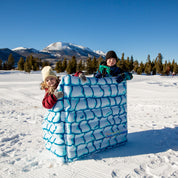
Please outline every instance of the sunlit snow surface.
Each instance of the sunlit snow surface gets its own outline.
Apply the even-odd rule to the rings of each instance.
[[[43,134],[42,124],[47,110],[42,107],[42,100],[44,96],[44,91],[39,89],[42,77],[40,72],[33,72],[29,74],[24,72],[14,71],[0,71],[0,178],[30,178],[34,177],[43,178],[55,177],[66,178],[83,178],[100,177],[104,178],[121,177],[133,178],[142,177],[178,177],[178,76],[154,76],[134,75],[133,79],[127,82],[127,116],[128,140],[126,144],[89,155],[71,163],[67,164],[61,164],[58,157],[46,149]]]

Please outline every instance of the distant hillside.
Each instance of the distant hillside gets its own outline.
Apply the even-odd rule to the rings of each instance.
[[[51,54],[47,52],[45,52],[39,51],[33,48],[29,48],[19,47],[11,50],[13,50],[13,51],[25,57],[32,55],[33,57],[42,59],[53,58],[57,58]]]
[[[42,61],[44,60],[49,61],[49,62],[54,64],[57,61],[61,59],[63,60],[64,58],[69,59],[71,59],[72,56],[75,56],[77,60],[81,60],[79,59],[85,60],[90,57],[91,58],[95,57],[97,58],[101,57],[99,56],[105,57],[105,53],[101,51],[94,51],[86,47],[83,47],[83,46],[70,43],[58,42],[56,42],[49,45],[43,49],[41,50],[37,50],[33,48],[18,47],[11,50],[7,48],[4,48],[0,49],[0,58],[3,62],[7,60],[10,54],[12,54],[15,60],[15,64],[16,63],[19,61],[20,57],[24,57],[25,58],[28,56],[32,55],[33,57],[42,59]]]
[[[23,56],[18,53],[16,53],[16,52],[11,50],[7,48],[3,48],[1,49],[0,50],[0,58],[4,63],[8,58],[10,54],[12,54],[14,58],[16,64],[19,60],[21,56],[22,58]]]

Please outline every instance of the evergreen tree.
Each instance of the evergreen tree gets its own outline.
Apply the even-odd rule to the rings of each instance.
[[[137,60],[136,61],[135,60],[133,64],[134,68],[133,67],[134,72],[138,73],[137,72],[138,67],[139,69],[139,64]]]
[[[121,61],[122,60],[124,60],[124,53],[122,53]]]
[[[30,55],[28,59],[29,61],[30,67],[31,65],[31,70],[33,70],[34,63],[35,63],[34,59],[32,55]]]
[[[161,53],[158,53],[157,59],[156,72],[160,74],[162,73],[163,66],[162,65],[162,60],[163,58]]]
[[[67,59],[65,57],[62,63],[62,72],[66,72],[65,71],[67,67]]]
[[[86,70],[87,74],[92,74],[93,73],[92,69],[93,71],[92,67],[92,63],[91,58],[88,58],[86,64]]]
[[[142,61],[140,64],[140,67],[139,67],[142,72],[140,73],[143,73],[145,69],[145,66]]]
[[[176,74],[178,74],[178,67],[177,63],[174,63],[173,69],[173,73]]]
[[[31,66],[31,70],[35,71],[39,70],[40,62],[41,61],[37,58],[34,58],[31,54],[28,58],[30,66]]]
[[[167,75],[167,62],[166,60],[164,64],[162,64],[163,69],[162,67],[162,75]]]
[[[173,67],[171,62],[169,61],[167,65],[169,69],[169,73],[173,71]]]
[[[0,70],[2,70],[3,66],[2,60],[0,58]]]
[[[42,68],[46,66],[50,66],[50,63],[47,61],[43,61],[42,64]]]
[[[8,58],[7,65],[8,70],[13,69],[14,68],[14,64],[15,64],[14,58],[12,54],[10,54]]]
[[[148,55],[146,65],[145,63],[145,67],[144,72],[148,75],[150,75],[152,70],[151,60],[150,59],[150,55]]]
[[[42,63],[41,59],[38,59],[39,66],[39,70],[41,66],[42,68]]]
[[[123,71],[127,71],[126,63],[124,59],[122,57],[121,60],[118,61],[117,66],[123,70]]]
[[[128,59],[124,61],[125,65],[125,71],[130,72],[130,61],[129,57],[126,58]]]
[[[30,73],[32,67],[30,61],[28,57],[27,56],[25,63],[24,64],[24,68],[25,72],[29,72]]]
[[[98,62],[97,61],[95,57],[94,57],[92,61],[91,60],[92,70],[91,72],[93,73],[97,71]]]
[[[38,71],[40,67],[40,60],[38,58],[34,58],[34,62],[35,61],[33,65],[33,69],[34,71]]]
[[[66,71],[68,74],[72,74],[72,69],[71,60],[69,60],[67,66]]]
[[[173,74],[173,71],[175,62],[174,58],[172,62],[172,64],[170,61],[171,68],[172,69],[170,69]]]
[[[171,69],[171,63],[169,61],[167,64],[167,75],[170,75]]]
[[[71,63],[71,69],[72,71],[70,72],[75,73],[76,72],[77,66],[77,62],[75,56],[72,56]]]
[[[131,56],[131,58],[129,62],[129,69],[130,73],[134,68],[134,64],[133,66],[134,62],[133,56]]]
[[[126,69],[124,57],[124,53],[122,53],[122,55],[121,60],[118,60],[117,65],[119,67],[124,71],[126,71]]]
[[[83,67],[82,59],[81,59],[78,64],[77,67],[77,71],[81,71],[84,70],[84,65]]]
[[[18,62],[18,70],[23,71],[24,69],[24,64],[25,62],[23,57],[20,57],[19,61]]]
[[[148,54],[146,63],[148,63],[150,65],[151,64],[150,55],[149,56]]]
[[[137,72],[138,75],[141,75],[142,73],[142,68],[140,67],[138,67],[136,72]]]
[[[3,68],[1,69],[5,70],[8,70],[8,65],[6,60],[3,64]]]
[[[150,75],[152,70],[151,65],[150,63],[146,63],[145,66],[144,72],[148,75]]]
[[[56,64],[55,69],[57,73],[63,72],[63,68],[62,63],[63,62],[60,61],[56,62]]]
[[[153,60],[151,64],[152,68],[152,75],[156,75],[156,60]]]

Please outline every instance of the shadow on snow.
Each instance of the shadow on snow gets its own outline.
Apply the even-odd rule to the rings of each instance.
[[[87,159],[100,159],[107,158],[120,157],[133,156],[147,154],[155,153],[164,152],[170,149],[177,151],[178,151],[178,127],[174,127],[176,128],[166,128],[159,130],[150,130],[138,132],[130,133],[128,135],[128,141],[126,144],[103,151],[96,153],[93,154],[88,157],[84,158]]]

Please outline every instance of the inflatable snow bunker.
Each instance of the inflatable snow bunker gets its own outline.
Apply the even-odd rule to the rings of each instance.
[[[43,127],[44,133],[44,137],[46,148],[59,157],[62,162],[70,162],[92,153],[125,143],[127,140],[127,91],[126,80],[118,84],[114,77],[97,79],[93,77],[88,77],[86,82],[84,83],[77,77],[67,75],[62,78],[57,90],[64,92],[64,97],[60,99],[52,109],[48,110],[44,117]]]

